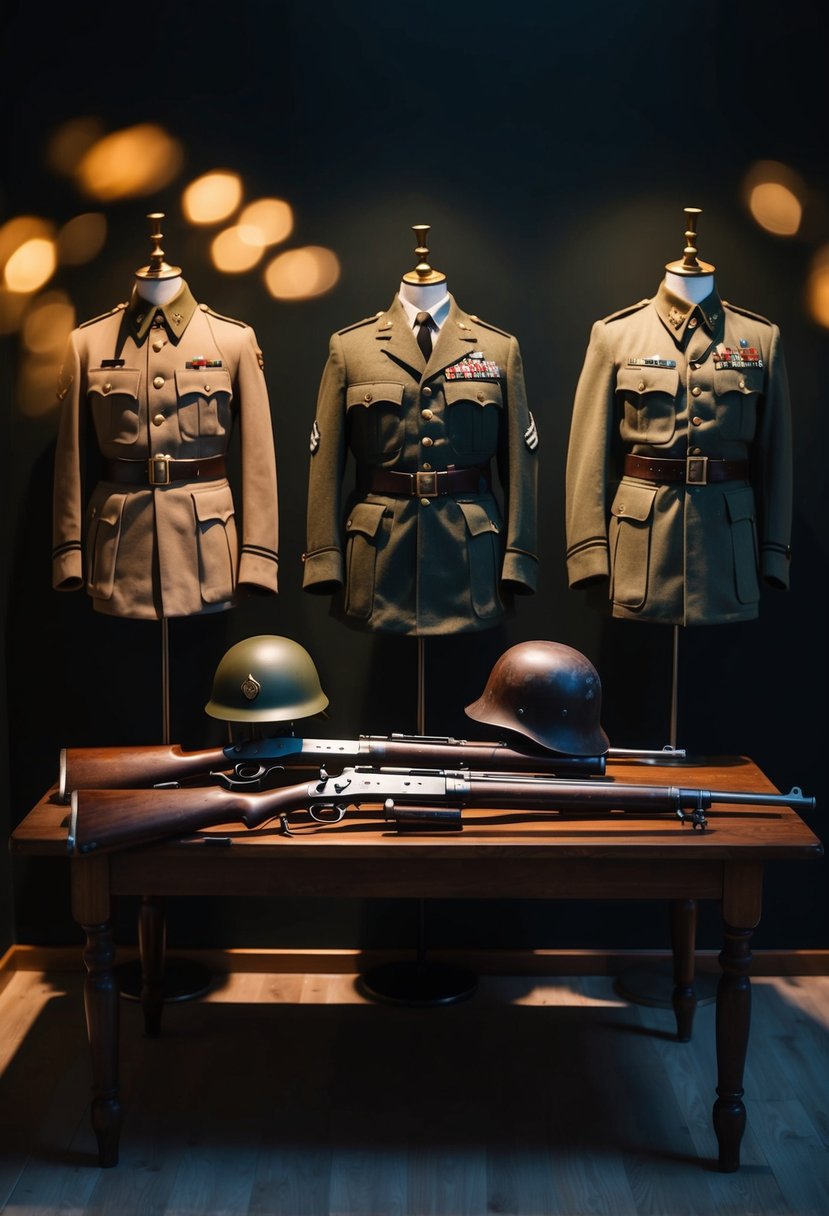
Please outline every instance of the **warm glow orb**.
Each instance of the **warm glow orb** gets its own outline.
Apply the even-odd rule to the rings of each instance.
[[[292,231],[294,222],[292,208],[287,202],[274,198],[261,198],[247,205],[240,214],[239,224],[259,234],[255,239],[251,239],[251,243],[257,243],[263,247],[278,243],[286,239]]]
[[[109,201],[151,193],[168,184],[178,173],[183,159],[181,145],[161,127],[150,123],[143,123],[111,133],[95,143],[81,159],[76,169],[75,178],[80,189],[90,196],[102,201]]]
[[[191,182],[185,189],[182,195],[182,208],[186,219],[193,224],[212,224],[221,222],[230,216],[240,205],[243,195],[243,187],[239,175],[230,171],[217,170],[205,174]]]
[[[814,257],[807,285],[807,306],[812,319],[822,326],[829,328],[829,246],[824,246]]]
[[[80,265],[91,261],[102,250],[107,234],[107,223],[104,215],[96,211],[79,215],[70,220],[60,229],[57,239],[57,247],[58,259],[61,264]]]
[[[275,299],[292,300],[306,299],[323,294],[333,288],[340,276],[340,267],[338,259],[332,250],[317,246],[308,246],[283,252],[271,261],[265,272],[265,282],[270,293]]]
[[[776,235],[789,236],[795,235],[799,229],[802,217],[802,205],[794,193],[784,183],[771,181],[756,185],[751,191],[749,199],[749,207],[753,217],[763,228]]]
[[[36,299],[26,316],[22,329],[22,341],[25,348],[31,355],[46,356],[61,353],[75,324],[75,309],[65,292],[50,292]]]
[[[215,268],[225,273],[241,273],[250,269],[260,261],[263,251],[261,246],[253,245],[245,241],[244,235],[237,226],[221,231],[214,239],[211,245],[211,255]]]
[[[54,273],[57,262],[55,241],[35,236],[21,244],[7,260],[4,272],[4,284],[10,291],[22,293],[31,293],[43,286]]]

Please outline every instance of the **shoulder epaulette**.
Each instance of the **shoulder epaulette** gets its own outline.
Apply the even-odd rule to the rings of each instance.
[[[510,333],[490,323],[483,320],[477,315],[470,314],[470,319],[483,327],[508,338],[513,337]]]
[[[768,318],[744,308],[733,304],[723,299],[722,303],[724,307],[741,315],[770,326],[774,323],[768,319]]]
[[[634,304],[606,316],[602,320],[606,323],[630,315],[646,306],[650,302],[650,298],[645,298]]]
[[[384,310],[381,310],[376,313],[341,329],[337,331],[338,335],[343,335],[360,327],[374,322],[384,315]]]
[[[245,328],[247,327],[246,323],[241,320],[223,315],[219,313],[206,304],[200,303],[198,306],[200,310],[220,320]]]
[[[81,323],[77,328],[83,328],[103,320],[117,313],[126,309],[128,305],[126,301],[117,305],[111,310]]]

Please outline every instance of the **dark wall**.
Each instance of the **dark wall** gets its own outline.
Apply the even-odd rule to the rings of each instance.
[[[660,746],[669,740],[673,629],[599,619],[565,583],[562,479],[573,393],[593,320],[655,292],[666,262],[682,254],[683,206],[701,206],[700,253],[715,265],[723,297],[773,318],[783,330],[794,408],[796,493],[791,592],[765,592],[758,622],[680,631],[678,744],[697,754],[749,754],[781,789],[797,784],[820,799],[811,824],[821,834],[825,813],[827,539],[825,525],[829,335],[806,315],[804,289],[811,258],[829,238],[829,180],[824,139],[826,18],[822,4],[704,1],[688,10],[643,2],[566,5],[386,6],[243,2],[128,12],[93,3],[45,19],[35,5],[7,5],[3,41],[7,169],[2,213],[46,215],[61,223],[92,206],[47,168],[43,152],[53,131],[69,118],[99,114],[108,130],[140,121],[159,121],[185,145],[180,178],[155,196],[107,205],[108,242],[94,264],[58,274],[82,321],[127,298],[134,270],[148,259],[144,213],[163,209],[167,258],[181,265],[196,297],[253,325],[263,349],[276,435],[281,515],[281,592],[277,600],[247,600],[227,615],[170,622],[172,737],[187,747],[222,741],[203,710],[216,664],[230,643],[255,633],[284,633],[310,650],[331,701],[327,735],[416,729],[416,642],[356,634],[329,618],[327,603],[301,592],[308,435],[329,333],[389,305],[402,272],[413,264],[411,224],[430,223],[432,254],[462,307],[520,337],[530,403],[541,433],[543,546],[539,589],[502,631],[426,643],[427,732],[474,735],[462,707],[479,694],[497,653],[521,639],[550,638],[575,646],[594,660],[604,683],[604,724],[616,746]],[[57,418],[53,411],[35,420],[16,410],[10,416],[14,453],[3,523],[9,566],[6,639],[10,706],[10,824],[17,822],[55,778],[60,746],[151,742],[161,738],[160,626],[97,616],[83,595],[61,596],[50,588],[50,482]],[[250,197],[277,194],[294,205],[298,224],[289,244],[327,244],[341,259],[342,277],[331,294],[296,305],[271,301],[257,274],[224,278],[208,265],[208,233],[186,227],[180,208],[181,189],[192,177],[219,166],[240,171]],[[214,905],[207,900],[197,916],[172,904],[171,943],[367,945],[411,942],[411,908],[394,904]],[[665,943],[662,914],[649,908],[614,911],[517,903],[504,906],[441,905],[431,916],[430,935],[445,944],[651,946]],[[760,946],[829,947],[829,917],[824,866],[771,867]],[[740,195],[745,173],[757,159],[785,161],[803,177],[811,194],[803,229],[792,241],[771,236],[752,222]],[[15,864],[16,925],[21,941],[75,940],[67,912],[64,865]],[[4,341],[4,399],[12,403],[19,351],[13,338]]]

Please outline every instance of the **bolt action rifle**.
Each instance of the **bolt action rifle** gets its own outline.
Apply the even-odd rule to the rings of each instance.
[[[60,752],[59,799],[67,803],[73,790],[90,789],[144,788],[198,781],[218,781],[227,788],[254,790],[266,788],[273,776],[287,769],[317,770],[322,766],[340,771],[345,767],[362,766],[377,768],[419,766],[440,769],[537,773],[552,776],[588,777],[605,775],[607,759],[648,763],[668,763],[685,757],[685,750],[669,747],[659,750],[610,748],[605,754],[594,756],[573,756],[541,749],[516,750],[505,742],[471,742],[445,737],[394,734],[342,740],[308,739],[287,734],[213,749],[184,751],[177,745],[65,748]],[[224,775],[232,768],[233,777]]]
[[[742,804],[814,808],[815,800],[794,787],[787,795],[660,786],[459,771],[400,769],[375,770],[354,767],[333,778],[322,772],[318,780],[254,793],[213,786],[154,790],[77,790],[72,793],[68,847],[71,854],[90,855],[191,835],[202,829],[237,822],[252,830],[277,817],[285,835],[292,835],[292,815],[305,811],[316,824],[339,823],[351,808],[380,805],[385,821],[394,823],[399,832],[461,831],[463,807],[500,808],[544,815],[564,812],[669,814],[701,831],[707,827],[705,811],[715,804]]]

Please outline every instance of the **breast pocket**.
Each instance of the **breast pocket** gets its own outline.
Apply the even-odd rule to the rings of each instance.
[[[110,444],[131,445],[137,441],[140,431],[139,398],[140,373],[139,369],[114,368],[110,369],[97,369],[89,373],[87,396],[99,445],[104,449]]]
[[[497,448],[498,436],[503,410],[503,395],[500,383],[468,380],[447,381],[444,387],[447,432],[450,444],[457,456],[467,462],[484,461],[493,455]]]
[[[364,460],[370,463],[388,463],[399,455],[403,445],[404,434],[403,413],[404,384],[392,382],[367,382],[349,385],[346,394],[346,406],[350,446],[357,460]]]
[[[231,404],[233,396],[230,374],[226,369],[205,368],[197,370],[175,370],[179,428],[183,438],[187,439],[228,434],[232,424]]]
[[[673,440],[676,428],[676,401],[679,385],[679,374],[675,368],[641,368],[621,367],[617,373],[616,390],[616,400],[620,415],[620,432],[623,440],[631,443],[668,444]]]
[[[720,433],[723,438],[732,440],[751,441],[755,433],[757,417],[757,406],[764,388],[764,370],[759,368],[743,369],[726,368],[714,371],[715,415]]]

